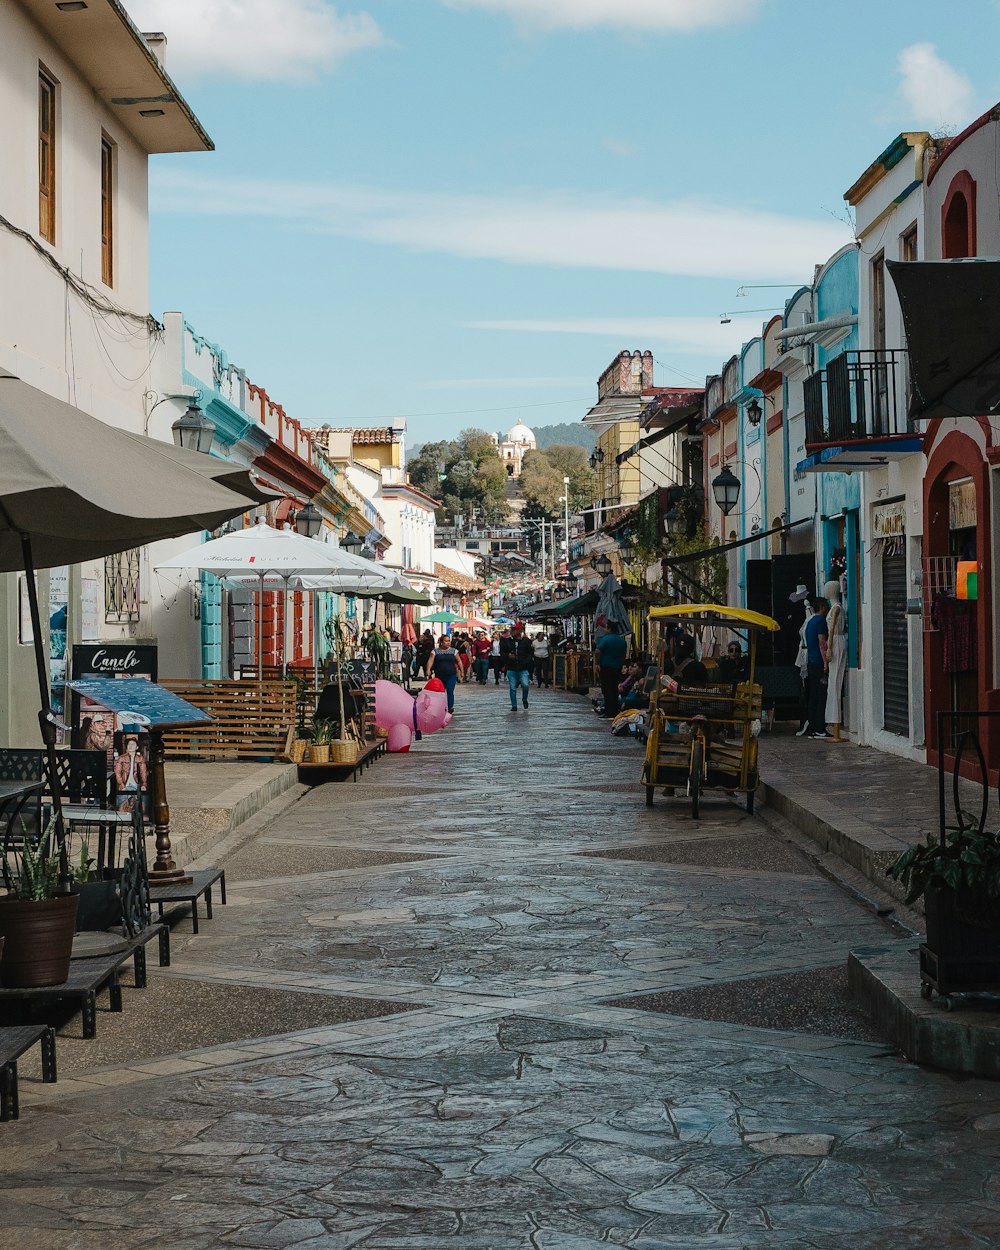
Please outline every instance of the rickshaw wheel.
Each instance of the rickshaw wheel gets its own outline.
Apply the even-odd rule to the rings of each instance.
[[[691,769],[689,779],[692,808],[692,816],[695,820],[699,819],[702,776],[704,757],[704,743],[699,739],[693,743],[691,755]]]

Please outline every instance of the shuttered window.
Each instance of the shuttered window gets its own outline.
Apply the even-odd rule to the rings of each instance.
[[[114,287],[114,217],[113,204],[115,157],[115,146],[106,136],[102,136],[101,143],[101,246],[102,282],[109,287]]]
[[[48,74],[40,69],[39,78],[38,154],[39,164],[39,235],[53,245],[56,239],[56,84]]]

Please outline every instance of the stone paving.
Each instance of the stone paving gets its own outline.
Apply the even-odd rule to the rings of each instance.
[[[54,1086],[22,1081],[22,1121],[0,1127],[0,1250],[248,1247],[592,1250],[614,1244],[637,1250],[982,1247],[1000,1244],[1000,1087],[912,1068],[884,1045],[638,1011],[628,997],[682,990],[843,965],[849,948],[900,941],[867,907],[789,854],[775,854],[774,832],[721,795],[707,798],[697,824],[679,798],[645,809],[635,742],[611,738],[582,698],[533,691],[529,713],[509,713],[505,690],[461,688],[455,724],[403,756],[384,759],[356,785],[327,786],[308,794],[230,863],[228,905],[195,937],[175,928],[173,968],[155,972],[149,995],[163,979],[405,1003],[410,1011],[175,1054],[167,1028],[160,1055],[82,1070]],[[760,839],[760,867],[747,867],[746,840]],[[650,855],[653,846],[678,848],[675,863]],[[686,853],[693,842],[710,846],[706,857]],[[726,842],[740,848],[727,867]]]

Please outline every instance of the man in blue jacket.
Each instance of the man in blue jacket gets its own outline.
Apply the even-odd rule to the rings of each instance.
[[[528,709],[528,695],[534,660],[533,642],[525,635],[524,629],[519,627],[515,632],[512,640],[513,646],[506,659],[510,698],[512,711],[517,711],[517,689],[521,688],[523,709]]]

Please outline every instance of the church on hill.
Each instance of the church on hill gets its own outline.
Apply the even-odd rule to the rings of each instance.
[[[498,454],[503,462],[509,477],[516,478],[521,474],[524,455],[529,451],[536,450],[536,441],[534,433],[519,419],[503,438],[498,434],[491,435],[497,447]]]

